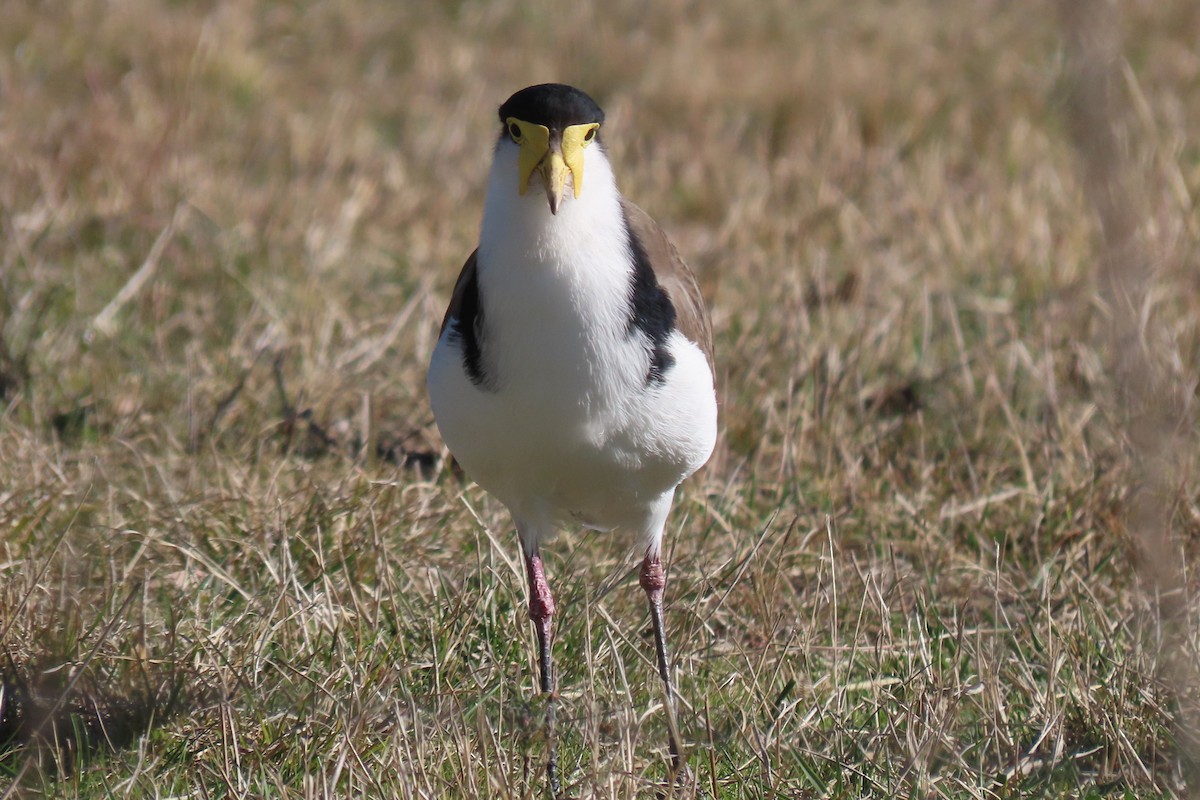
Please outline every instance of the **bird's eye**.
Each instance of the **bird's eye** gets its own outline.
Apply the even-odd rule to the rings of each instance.
[[[510,136],[515,142],[519,142],[522,134],[520,127],[516,122],[510,122],[508,125],[508,131]]]
[[[583,142],[591,142],[595,137],[599,126],[595,127],[589,128],[583,138]]]

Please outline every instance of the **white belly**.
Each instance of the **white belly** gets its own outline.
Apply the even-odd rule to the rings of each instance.
[[[527,355],[520,373],[490,392],[474,385],[463,371],[460,349],[445,334],[437,345],[429,372],[429,388],[434,414],[447,445],[470,477],[503,502],[517,519],[536,524],[573,522],[597,529],[641,528],[655,504],[707,460],[715,444],[717,411],[711,375],[701,350],[676,332],[669,343],[675,361],[662,382],[645,382],[644,347],[635,336],[597,352],[564,358],[561,348],[550,347],[545,362]]]

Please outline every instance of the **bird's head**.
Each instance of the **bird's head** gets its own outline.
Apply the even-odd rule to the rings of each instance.
[[[598,138],[600,127],[604,120],[604,112],[587,94],[576,88],[561,84],[542,84],[523,89],[511,96],[499,109],[501,145],[510,140],[519,148],[518,167],[518,189],[521,196],[525,194],[535,173],[539,175],[552,213],[556,215],[562,199],[567,176],[571,177],[574,196],[578,199],[583,189],[584,150]]]

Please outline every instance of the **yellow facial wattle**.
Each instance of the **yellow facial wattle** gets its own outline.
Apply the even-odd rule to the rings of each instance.
[[[519,194],[524,195],[535,171],[541,174],[552,213],[557,213],[568,172],[572,177],[574,197],[578,198],[582,192],[584,157],[584,149],[594,140],[599,123],[585,123],[566,127],[559,136],[552,136],[550,129],[545,126],[509,117],[506,121],[509,136],[519,145]]]

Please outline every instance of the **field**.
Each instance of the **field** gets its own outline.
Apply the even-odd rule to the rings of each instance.
[[[383,2],[304,3],[5,0],[0,30],[0,798],[544,797],[544,738],[519,548],[505,509],[453,469],[433,423],[423,377],[455,275],[475,244],[499,103],[518,87],[551,79],[580,85],[608,110],[605,139],[624,193],[661,221],[709,293],[717,341],[722,440],[711,463],[682,487],[668,531],[667,619],[695,785],[675,794],[716,798],[1179,798],[1200,788],[1200,521],[1196,395],[1200,372],[1200,4],[1187,0],[1100,3],[908,2]],[[571,797],[653,797],[667,774],[667,735],[636,554],[622,537],[566,530],[546,552],[558,602],[559,746]]]

